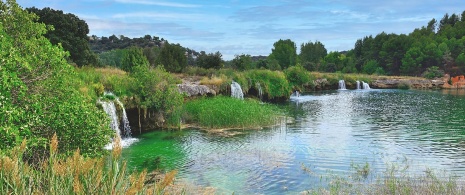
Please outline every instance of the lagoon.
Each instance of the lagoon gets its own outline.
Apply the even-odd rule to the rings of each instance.
[[[354,167],[369,164],[370,174],[374,176],[383,172],[392,165],[408,167],[407,172],[413,175],[422,173],[429,168],[457,176],[465,175],[465,97],[458,91],[383,90],[346,90],[318,92],[303,94],[280,106],[286,111],[287,118],[280,121],[279,125],[259,130],[238,130],[216,133],[193,129],[178,131],[155,131],[138,136],[138,142],[123,150],[123,156],[131,169],[175,169],[179,171],[177,178],[198,185],[215,187],[219,194],[295,194],[308,190],[326,186],[330,178],[354,174]]]

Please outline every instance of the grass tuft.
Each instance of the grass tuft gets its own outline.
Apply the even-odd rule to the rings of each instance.
[[[197,124],[205,128],[257,128],[263,126],[271,125],[275,123],[279,114],[278,108],[268,104],[263,104],[258,101],[250,99],[242,100],[229,97],[218,96],[213,98],[203,98],[187,102],[184,109],[187,114],[183,117],[189,122]]]

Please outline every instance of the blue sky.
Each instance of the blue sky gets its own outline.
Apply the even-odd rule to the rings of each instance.
[[[356,40],[368,35],[375,35],[382,32],[391,33],[410,33],[416,28],[427,25],[428,21],[434,18],[439,20],[447,13],[461,14],[465,9],[465,0],[390,0],[386,1],[370,0],[271,0],[267,1],[249,0],[208,0],[198,1],[176,0],[42,0],[16,0],[23,8],[35,6],[40,9],[46,7],[61,10],[67,13],[72,13],[86,21],[90,29],[89,35],[106,36],[117,35],[124,35],[128,37],[141,37],[148,34],[166,39],[171,43],[178,43],[185,47],[200,51],[213,52],[220,51],[226,60],[232,59],[237,54],[270,55],[273,43],[280,39],[292,39],[299,49],[301,43],[319,41],[323,43],[328,51],[340,51],[352,49]]]

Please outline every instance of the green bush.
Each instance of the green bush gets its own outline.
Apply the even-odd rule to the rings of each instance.
[[[295,66],[290,67],[284,71],[285,74],[287,79],[291,85],[298,89],[302,90],[302,89],[304,85],[308,85],[312,80],[311,76],[307,70],[301,66],[299,65]]]
[[[425,72],[423,72],[422,76],[426,78],[431,79],[435,78],[442,77],[444,76],[444,72],[443,70],[439,70],[439,67],[435,66],[433,66],[428,68],[427,68]]]

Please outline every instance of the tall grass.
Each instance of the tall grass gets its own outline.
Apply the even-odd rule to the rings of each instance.
[[[262,126],[271,125],[275,123],[279,114],[278,108],[268,104],[261,104],[260,102],[251,99],[241,100],[229,97],[218,96],[213,98],[204,98],[190,101],[185,103],[185,113],[184,117],[187,122],[194,123],[206,128],[257,128]]]
[[[126,168],[126,164],[121,159],[121,148],[119,140],[116,141],[111,154],[106,158],[85,158],[80,154],[79,150],[75,151],[74,155],[69,157],[63,157],[57,154],[58,142],[55,134],[50,143],[50,157],[46,160],[36,165],[31,165],[22,160],[23,153],[27,150],[25,142],[20,146],[13,149],[6,155],[0,156],[0,193],[5,194],[105,194],[164,194],[166,187],[172,183],[176,172],[172,172],[166,175],[163,179],[156,183],[146,184],[148,177],[146,171],[130,174]]]
[[[386,171],[379,175],[374,175],[370,172],[368,163],[366,165],[354,167],[353,174],[348,176],[335,176],[331,178],[327,178],[329,185],[323,188],[308,191],[304,194],[377,194],[415,194],[422,195],[445,194],[465,194],[465,181],[458,181],[455,177],[443,175],[442,174],[428,169],[422,175],[412,175],[407,173],[408,165],[403,167],[394,165],[389,166]]]

